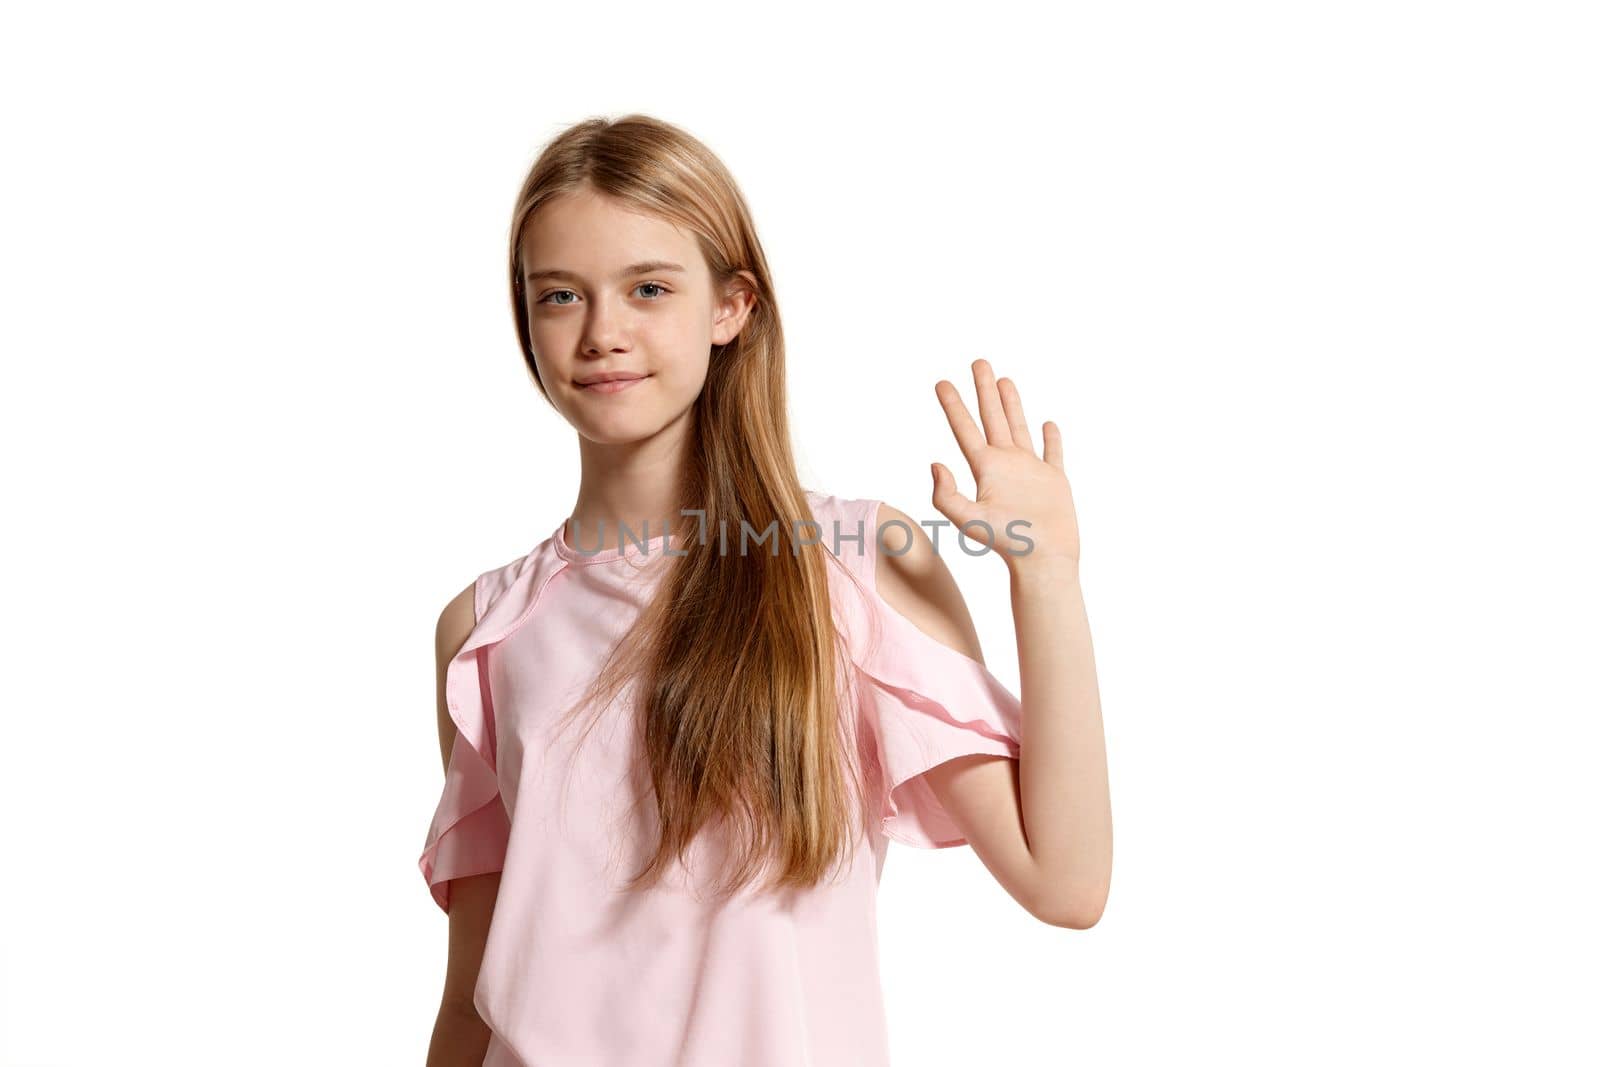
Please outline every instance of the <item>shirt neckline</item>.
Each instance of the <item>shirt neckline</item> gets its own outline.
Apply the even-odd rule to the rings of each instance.
[[[658,527],[658,523],[646,521],[642,529],[624,529],[620,548],[610,547],[600,550],[582,549],[566,544],[564,532],[567,519],[563,519],[551,536],[553,547],[559,557],[569,562],[584,564],[602,563],[625,558],[653,558],[665,554],[668,533],[658,534],[643,540],[642,545],[634,543],[638,535]],[[580,540],[599,541],[601,532],[608,536],[619,531],[615,525],[607,523],[598,531],[590,531],[587,538],[580,536]]]
[[[621,548],[608,548],[594,552],[578,549],[566,543],[564,533],[566,522],[565,517],[556,527],[550,539],[553,549],[559,558],[571,563],[590,564],[609,562],[624,558],[655,558],[665,555],[668,534],[659,534],[644,540],[642,548],[635,543],[635,535],[657,528],[659,523],[646,520],[643,529],[637,530],[629,529],[623,538]],[[804,493],[809,503],[815,505],[828,498],[827,494],[807,488]]]

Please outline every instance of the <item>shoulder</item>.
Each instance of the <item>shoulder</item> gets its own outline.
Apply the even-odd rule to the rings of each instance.
[[[447,766],[457,727],[449,709],[448,681],[451,663],[472,638],[475,631],[486,617],[498,607],[497,602],[525,576],[532,576],[538,556],[550,543],[548,539],[539,546],[510,562],[484,571],[448,599],[440,611],[435,626],[436,689],[438,725],[441,751]]]
[[[942,565],[935,547],[924,529],[907,513],[884,501],[876,501],[874,512],[878,550],[874,577],[888,576],[891,582],[903,584],[923,584],[937,567]]]
[[[436,626],[436,647],[442,663],[447,662],[465,643],[467,638],[496,602],[515,586],[532,575],[541,559],[552,555],[553,537],[547,538],[528,552],[508,562],[485,570],[458,592],[453,595],[440,612]]]
[[[436,720],[441,756],[448,772],[449,763],[457,727],[448,709],[448,702],[445,690],[449,663],[466,642],[476,623],[475,598],[478,583],[476,579],[448,601],[438,617],[435,634],[436,700]]]
[[[876,529],[868,534],[877,538],[878,551],[874,553],[871,577],[880,599],[930,637],[982,663],[981,649],[971,616],[957,582],[924,528],[910,515],[887,502],[875,501]]]
[[[448,601],[440,612],[436,625],[435,638],[436,657],[441,665],[447,663],[463,645],[477,622],[476,594],[480,579],[475,579]]]

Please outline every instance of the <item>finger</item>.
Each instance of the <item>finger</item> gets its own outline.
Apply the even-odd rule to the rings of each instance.
[[[984,531],[991,529],[986,523],[979,521],[982,517],[977,504],[957,491],[953,474],[941,464],[933,463],[932,468],[935,485],[933,504],[953,522],[956,532],[970,541],[988,548],[993,548],[993,537]]]
[[[976,470],[978,456],[986,446],[982,430],[972,419],[955,387],[947,381],[941,380],[935,384],[936,394],[944,410],[951,429],[960,449],[970,465]]]
[[[1052,421],[1046,421],[1042,426],[1043,443],[1043,458],[1047,463],[1064,472],[1064,464],[1062,442],[1059,427]]]
[[[1028,428],[1019,392],[1013,380],[1008,377],[997,380],[997,384],[1008,424],[1013,444],[1026,450],[1029,455],[1036,455]]]
[[[1012,441],[1003,406],[996,387],[994,373],[987,360],[977,359],[972,365],[979,410],[988,443],[992,445],[1010,445]]]
[[[934,484],[931,501],[935,507],[954,522],[958,528],[974,514],[976,504],[958,491],[954,475],[942,464],[935,462],[931,466]]]

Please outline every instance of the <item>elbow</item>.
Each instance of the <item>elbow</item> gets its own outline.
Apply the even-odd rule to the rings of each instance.
[[[1036,918],[1050,926],[1066,929],[1087,930],[1096,925],[1101,916],[1101,910],[1074,906],[1074,907],[1042,909],[1033,912]]]
[[[1086,930],[1095,926],[1101,919],[1107,902],[1107,892],[1088,892],[1045,894],[1028,909],[1037,919],[1053,927],[1078,930]]]

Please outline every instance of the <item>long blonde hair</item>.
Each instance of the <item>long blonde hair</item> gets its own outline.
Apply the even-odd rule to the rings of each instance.
[[[821,544],[802,544],[795,525],[813,520],[792,454],[786,408],[785,347],[771,276],[746,203],[726,167],[703,143],[671,124],[638,113],[613,120],[590,118],[565,129],[540,153],[518,192],[511,221],[509,271],[515,323],[525,362],[541,394],[550,400],[534,361],[520,255],[521,235],[529,218],[549,199],[585,186],[694,233],[716,287],[755,281],[754,306],[736,338],[711,350],[707,378],[693,406],[691,435],[681,475],[684,508],[704,509],[703,519],[681,519],[673,543],[690,545],[702,528],[711,542],[672,558],[656,595],[604,664],[590,697],[602,707],[631,679],[640,695],[636,738],[661,827],[654,854],[627,887],[653,885],[708,824],[725,828],[729,858],[718,891],[734,892],[768,868],[767,888],[813,886],[855,846],[853,831],[863,828],[860,783],[852,714],[840,714],[848,667],[830,601],[826,568],[841,565]],[[724,521],[732,543],[741,521],[760,532],[777,523],[776,554],[713,551]]]

